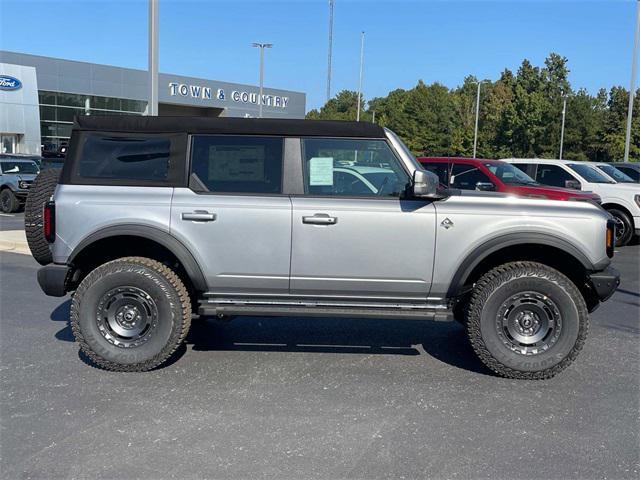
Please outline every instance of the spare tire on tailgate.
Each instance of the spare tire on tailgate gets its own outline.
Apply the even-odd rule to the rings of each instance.
[[[52,168],[43,171],[37,176],[30,189],[25,204],[25,211],[24,215],[25,223],[25,231],[28,244],[32,254],[36,261],[42,265],[46,265],[52,262],[52,256],[49,244],[45,238],[43,228],[43,209],[45,204],[53,194],[56,187],[59,181],[61,169],[57,168]]]

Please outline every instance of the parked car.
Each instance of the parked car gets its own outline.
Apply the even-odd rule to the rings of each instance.
[[[393,132],[365,122],[222,118],[119,117],[77,117],[63,171],[45,170],[36,180],[24,220],[31,226],[42,222],[42,229],[26,231],[35,259],[46,266],[38,270],[38,282],[47,295],[60,296],[73,291],[70,326],[83,352],[102,368],[118,371],[145,371],[163,364],[185,339],[193,315],[325,316],[462,321],[476,354],[492,370],[505,377],[530,379],[549,378],[571,364],[585,343],[590,312],[614,293],[620,277],[609,265],[613,255],[614,225],[607,212],[588,202],[562,202],[438,188],[438,177],[424,170]]]
[[[640,234],[640,187],[636,184],[617,183],[601,171],[589,163],[565,160],[529,159],[512,159],[504,159],[521,169],[537,181],[545,185],[570,187],[579,190],[588,190],[597,193],[602,198],[602,207],[608,211],[617,221],[616,234],[616,246],[625,246],[634,236]]]
[[[33,181],[39,172],[38,164],[32,160],[27,160],[22,157],[4,154],[0,159],[0,210],[4,213],[12,213],[18,211],[23,205]]]
[[[597,194],[559,187],[551,187],[540,184],[519,169],[508,163],[496,160],[444,157],[419,157],[418,159],[425,169],[438,175],[441,183],[452,188],[459,188],[465,190],[494,191],[532,198],[543,198],[555,200],[581,200],[599,203],[601,199]]]
[[[632,178],[635,183],[640,183],[640,163],[634,162],[635,163],[629,162],[615,162],[611,164],[631,178]]]
[[[584,162],[595,166],[603,172],[611,179],[618,183],[636,183],[634,179],[618,168],[610,163],[590,162]]]

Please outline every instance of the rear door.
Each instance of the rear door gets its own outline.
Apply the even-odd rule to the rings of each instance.
[[[402,198],[410,177],[384,139],[367,140],[323,138],[302,139],[304,195],[293,195],[291,279],[291,296],[323,297],[338,300],[353,301],[421,303],[426,301],[431,285],[435,237],[435,209],[431,201]],[[359,174],[367,179],[367,183],[360,181]],[[346,170],[357,173],[347,175]]]
[[[291,241],[291,202],[288,196],[282,194],[284,139],[276,137],[213,135],[194,135],[191,139],[191,152],[189,188],[175,188],[171,211],[171,232],[189,247],[202,267],[211,293],[220,296],[276,296],[288,294]]]

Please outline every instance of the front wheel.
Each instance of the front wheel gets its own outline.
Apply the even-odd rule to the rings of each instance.
[[[181,344],[189,330],[191,317],[191,306],[188,292],[179,277],[170,269],[158,261],[142,257],[125,257],[107,263],[96,268],[81,282],[72,299],[71,312],[71,325],[73,333],[83,352],[97,365],[107,370],[118,371],[146,371],[163,364]]]
[[[0,194],[0,208],[3,213],[12,213],[17,211],[20,207],[20,203],[18,199],[15,195],[9,188],[4,188]]]
[[[573,282],[560,272],[543,264],[525,261],[508,263],[497,267],[485,274],[475,285],[467,312],[467,333],[474,350],[482,362],[490,369],[504,377],[526,379],[544,379],[553,377],[572,363],[584,345],[589,327],[588,311],[582,295]]]
[[[615,236],[616,241],[615,245],[619,247],[627,245],[631,239],[634,233],[634,228],[632,219],[624,211],[613,208],[607,211],[613,216],[616,223]]]

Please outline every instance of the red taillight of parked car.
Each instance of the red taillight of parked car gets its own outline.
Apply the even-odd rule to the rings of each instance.
[[[55,239],[55,206],[54,202],[50,201],[45,204],[43,212],[43,229],[45,238],[49,243],[53,243]]]

